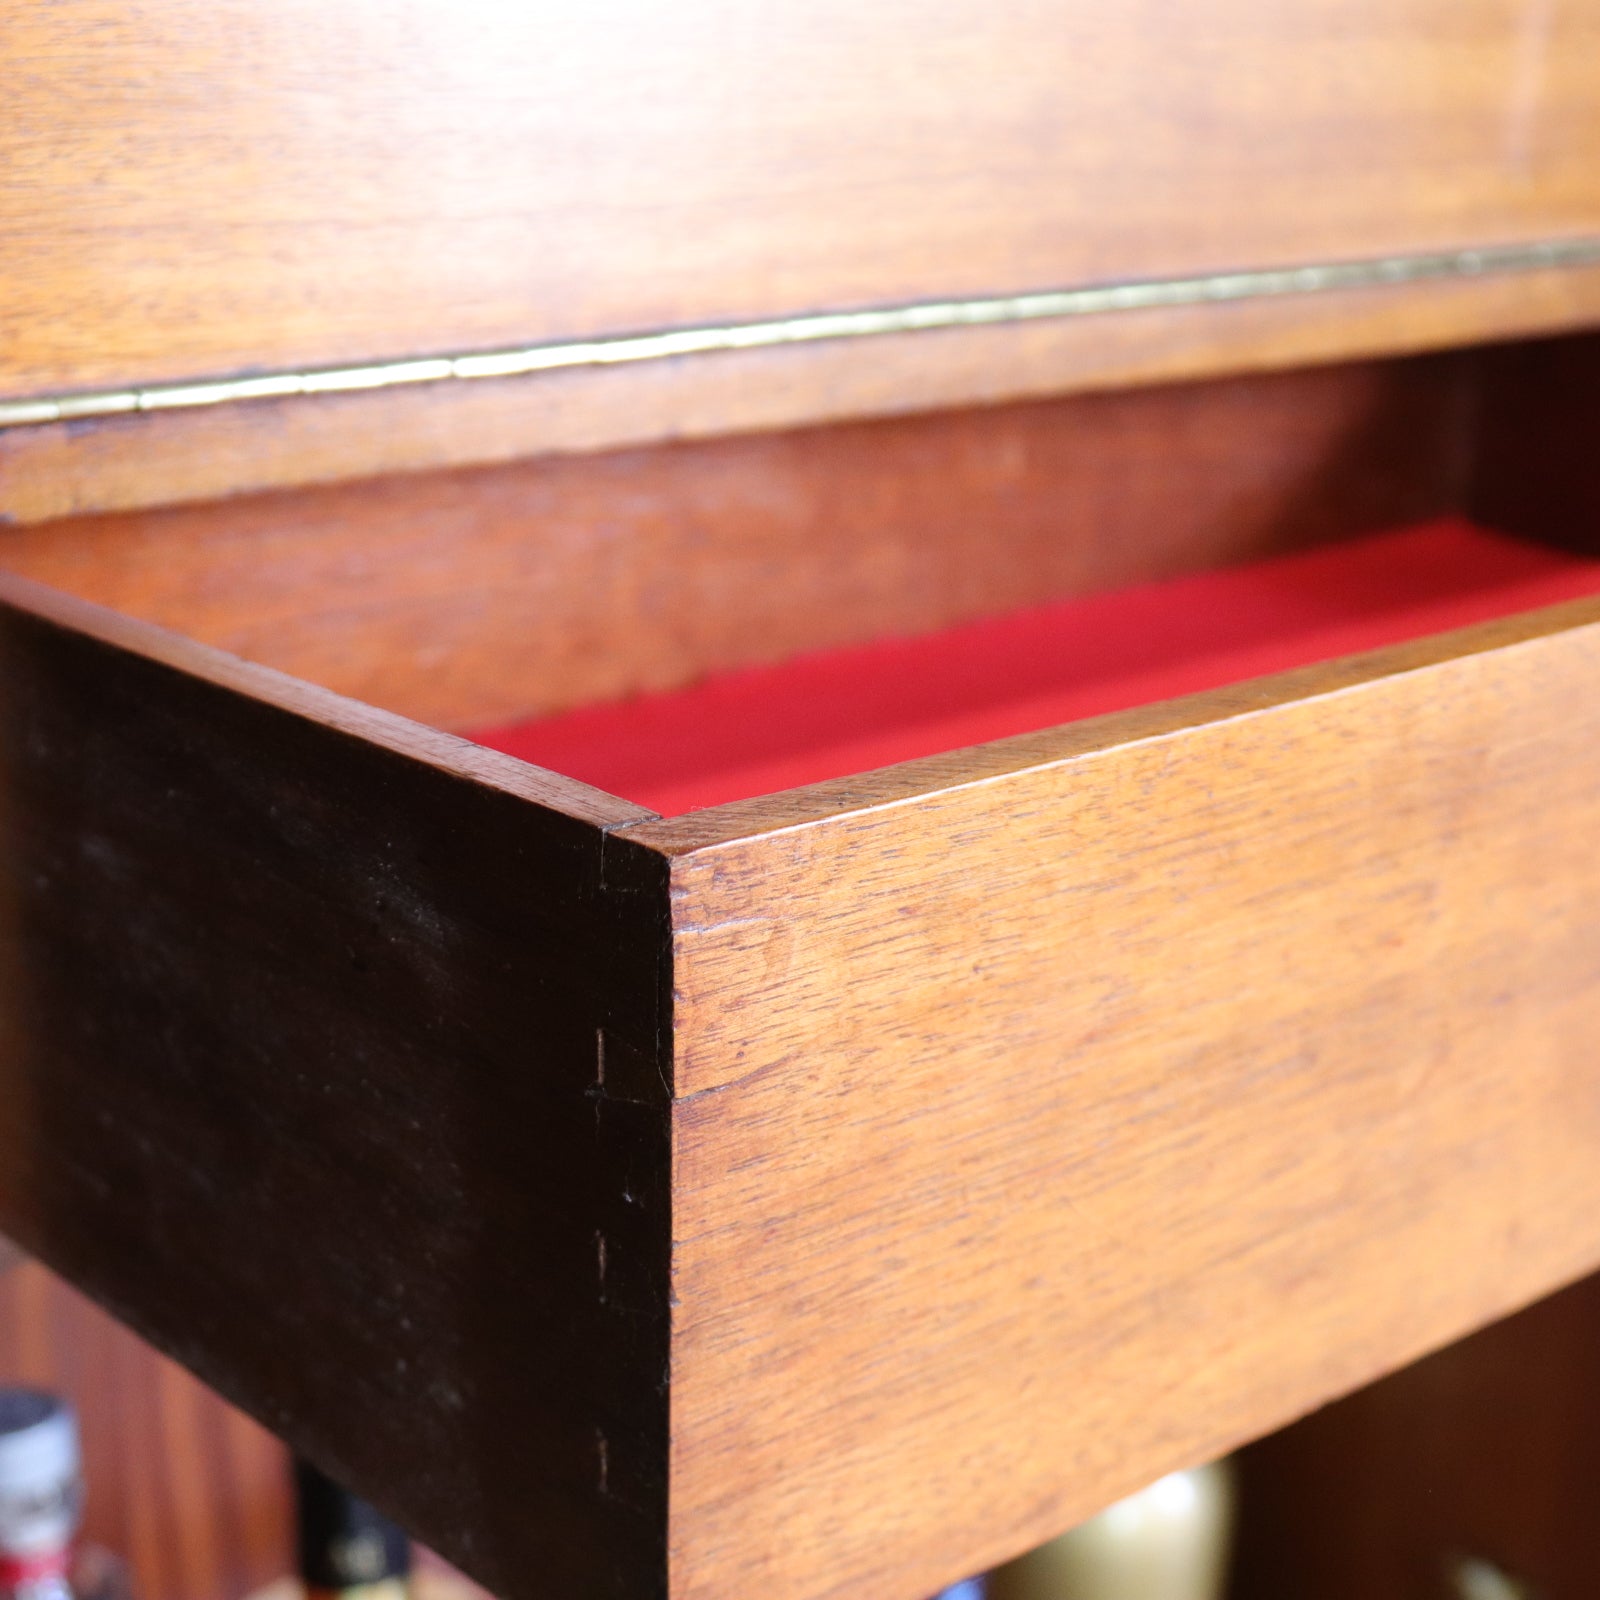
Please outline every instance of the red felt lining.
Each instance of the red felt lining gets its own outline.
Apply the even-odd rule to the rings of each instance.
[[[669,815],[844,775],[1223,685],[1600,591],[1600,560],[1527,543],[1450,519],[1242,566],[1029,609],[928,634],[807,655],[781,664],[719,674],[693,687],[477,732],[477,741]]]

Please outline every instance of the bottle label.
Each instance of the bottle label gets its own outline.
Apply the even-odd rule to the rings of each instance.
[[[56,1549],[24,1556],[0,1551],[0,1592],[13,1591],[53,1578],[66,1578],[69,1564],[69,1552],[65,1549]]]

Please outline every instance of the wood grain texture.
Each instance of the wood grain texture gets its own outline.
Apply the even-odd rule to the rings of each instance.
[[[431,475],[132,515],[87,517],[0,532],[0,566],[382,706],[444,726],[468,727],[686,683],[711,671],[941,626],[1029,604],[1232,563],[1347,534],[1424,519],[1458,504],[1464,494],[1474,399],[1470,361],[1450,356],[1312,370]]]
[[[625,830],[673,859],[675,1013],[671,1584],[678,1600],[757,1590],[780,1600],[863,1594],[910,1600],[1052,1535],[1162,1472],[1218,1454],[1600,1263],[1593,1035],[1600,1018],[1600,913],[1582,862],[1600,818],[1592,755],[1600,735],[1600,603],[1585,601],[1440,639],[775,798]]]
[[[760,317],[792,311],[1522,240],[1600,230],[1600,25],[1587,6],[1549,10],[1489,0],[1320,0],[1287,9],[1264,0],[1148,1],[1134,8],[895,1],[866,9],[831,0],[794,14],[708,0],[667,10],[641,0],[601,13],[488,4],[326,7],[295,0],[264,10],[243,0],[130,9],[111,0],[7,1],[3,25],[13,69],[0,163],[1,302],[0,391],[20,394]]]
[[[553,373],[526,379],[401,389],[0,430],[0,519],[24,522],[419,470],[799,426],[830,419],[904,414],[1023,398],[1437,349],[1483,340],[1555,332],[1600,323],[1600,269],[1545,272],[1120,314],[724,354],[711,358]]]
[[[36,1262],[26,1262],[0,1280],[0,1381],[38,1384],[68,1395],[79,1412],[88,1488],[83,1537],[127,1558],[140,1600],[238,1600],[284,1573],[291,1550],[286,1451],[278,1441]]]
[[[1593,1355],[1600,1340],[1600,1278],[1591,1278],[1253,1446],[1241,1456],[1242,1514],[1234,1600],[1276,1600],[1288,1592],[1308,1600],[1413,1600],[1446,1594],[1440,1578],[1451,1558],[1475,1554],[1528,1582],[1545,1600],[1581,1600],[1594,1593],[1600,1546],[1594,1508],[1600,1476],[1600,1384]]]
[[[0,1227],[318,1462],[506,1595],[658,1596],[663,1586],[668,1132],[658,1065],[665,891],[642,854],[605,833],[638,809],[9,578],[0,595]]]

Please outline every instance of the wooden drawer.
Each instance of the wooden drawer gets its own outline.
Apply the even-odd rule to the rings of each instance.
[[[3,580],[0,1226],[220,1388],[507,1595],[915,1597],[1058,1530],[1162,1471],[1223,1451],[1595,1266],[1593,1035],[1600,1011],[1600,909],[1587,848],[1600,822],[1600,600],[1588,599],[871,772],[667,818],[567,778],[15,576]],[[1579,341],[1426,364],[1295,376],[919,422],[937,497],[962,481],[948,443],[961,435],[998,473],[1016,429],[1060,430],[1035,493],[1058,507],[1051,549],[1091,540],[1139,469],[1175,485],[1089,575],[1046,561],[1014,519],[978,541],[883,501],[867,545],[881,559],[917,534],[950,558],[928,592],[888,583],[858,638],[991,610],[998,562],[1037,601],[1451,509],[1550,538],[1583,527],[1596,350]],[[0,560],[214,634],[247,614],[258,658],[307,659],[484,720],[506,690],[504,528],[483,528],[439,566],[406,541],[404,503],[442,490],[373,485],[325,558],[335,598],[273,590],[274,567],[240,562],[239,529],[290,545],[318,503],[285,499],[4,534]],[[664,630],[679,654],[628,655],[635,622],[576,557],[550,621],[563,687],[521,678],[546,711],[598,693],[597,639],[633,664],[607,695],[840,640],[826,499],[782,563],[733,579],[714,524],[662,496],[647,521],[702,599]],[[632,495],[681,473],[730,496],[739,474],[712,448],[542,467]],[[414,598],[482,560],[481,637],[435,653]],[[841,492],[861,490],[910,424],[882,424]],[[786,446],[834,471],[849,445],[823,431]],[[376,520],[396,527],[379,577],[362,564]],[[1120,439],[1108,479],[1072,441]],[[1220,485],[1204,519],[1184,475]],[[1361,429],[1337,407],[1367,394]]]

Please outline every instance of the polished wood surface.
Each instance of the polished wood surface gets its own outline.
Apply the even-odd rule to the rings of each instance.
[[[665,886],[649,857],[604,832],[641,812],[575,784],[9,578],[0,616],[0,1227],[337,1476],[502,1592],[646,1599],[663,1591],[668,1164],[659,1049]]]
[[[1442,356],[1089,396],[446,474],[421,474],[323,491],[233,499],[202,507],[0,529],[0,566],[376,704],[444,726],[470,727],[691,681],[711,671],[941,626],[1038,602],[1211,567],[1437,515],[1463,499],[1476,398],[1470,357]]]
[[[1600,26],[1590,8],[1490,0],[1334,0],[985,7],[969,0],[756,12],[711,1],[590,14],[465,0],[454,8],[282,5],[8,1],[1,12],[11,70],[0,152],[0,396],[117,388],[874,306],[1600,234]],[[490,382],[10,430],[0,442],[0,513],[33,518],[404,470],[1214,372],[1593,324],[1600,316],[1600,272],[1589,268],[872,339]]]
[[[7,1274],[0,1263],[0,1382],[38,1384],[68,1395],[79,1413],[88,1487],[83,1536],[128,1560],[138,1600],[238,1600],[285,1573],[291,1548],[286,1453],[278,1441],[36,1262],[25,1262]]]
[[[25,522],[433,468],[800,426],[817,420],[912,413],[1059,393],[1437,349],[1489,338],[1556,331],[1600,322],[1600,269],[1591,268],[1076,318],[1059,321],[732,353],[702,360],[552,373],[521,380],[391,390],[0,430],[0,519]]]
[[[1583,863],[1600,818],[1592,755],[1600,736],[1600,602],[1586,601],[1389,651],[780,796],[622,830],[672,857],[675,1031],[671,1520],[673,1596],[918,1596],[1046,1538],[1164,1472],[1215,1455],[1567,1281],[1600,1263],[1591,1042],[1600,1019],[1600,911]]]
[[[1491,1561],[1547,1600],[1586,1600],[1595,1593],[1600,1566],[1600,1528],[1594,1511],[1600,1486],[1600,1379],[1594,1356],[1600,1341],[1600,1278],[1591,1278],[1247,1449],[1240,1461],[1243,1512],[1233,1600],[1350,1600],[1444,1600],[1444,1575],[1453,1561],[1468,1555]]]
[[[1473,0],[1322,0],[1287,8],[1263,0],[1155,1],[1135,10],[894,0],[866,9],[831,0],[794,14],[705,1],[668,10],[642,1],[601,13],[467,1],[447,9],[379,6],[176,2],[154,10],[86,0],[43,7],[7,0],[4,27],[12,70],[0,162],[5,324],[0,390],[9,395],[381,358],[891,302],[1498,243],[1600,231],[1600,24],[1592,11]]]

